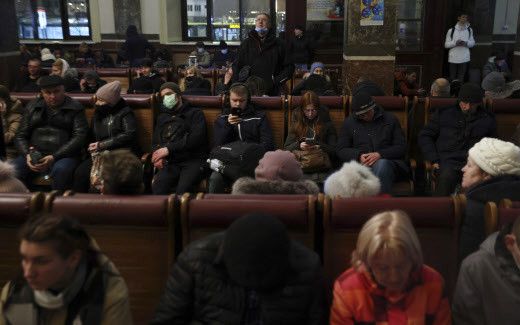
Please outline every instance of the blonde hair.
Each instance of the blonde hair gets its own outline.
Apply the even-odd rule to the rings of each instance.
[[[185,71],[185,77],[180,80],[179,86],[182,92],[184,92],[186,89],[186,76],[191,73],[193,73],[193,76],[197,77],[202,78],[202,75],[198,67],[194,65],[190,65],[192,66],[188,66]]]
[[[356,268],[362,265],[369,265],[372,258],[378,253],[383,250],[398,254],[403,254],[412,261],[413,270],[417,270],[421,268],[423,264],[423,259],[421,247],[415,230],[408,216],[405,212],[398,210],[386,211],[375,215],[364,224],[358,236],[356,248],[352,254],[352,265]]]

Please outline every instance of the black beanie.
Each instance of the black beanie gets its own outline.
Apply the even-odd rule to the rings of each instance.
[[[355,95],[352,100],[352,112],[356,115],[360,115],[376,107],[376,105],[372,97],[368,93],[362,92]]]
[[[180,87],[175,83],[173,82],[166,82],[162,84],[159,91],[160,92],[165,89],[170,89],[174,91],[175,93],[180,95],[181,93]]]
[[[470,103],[482,103],[483,98],[484,96],[484,92],[481,88],[481,87],[475,84],[471,83],[465,83],[460,89],[458,97],[458,100],[463,102]]]
[[[241,286],[257,290],[268,290],[276,288],[284,283],[289,265],[290,240],[285,227],[278,219],[267,215],[259,214],[249,214],[234,221],[226,232],[223,247],[223,259],[230,278]]]

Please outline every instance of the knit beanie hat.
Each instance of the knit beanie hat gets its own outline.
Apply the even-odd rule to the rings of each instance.
[[[510,175],[520,175],[520,148],[512,143],[493,138],[483,138],[469,150],[469,157],[483,170],[491,176]]]
[[[102,100],[113,106],[117,104],[121,98],[121,86],[120,82],[116,80],[116,81],[111,82],[106,84],[98,89],[96,93],[97,98]]]
[[[25,185],[19,180],[15,176],[15,169],[13,165],[9,163],[4,161],[0,161],[0,193],[25,193],[29,192]]]
[[[270,151],[265,153],[255,170],[255,179],[260,180],[272,181],[275,180],[298,181],[302,178],[303,174],[300,163],[296,160],[295,156],[291,152],[282,150],[278,150],[274,151]]]
[[[172,82],[166,82],[162,84],[159,91],[160,92],[165,89],[169,89],[173,90],[176,94],[181,94],[181,92],[180,88],[176,83]]]
[[[284,282],[289,264],[290,240],[285,225],[275,218],[267,215],[253,213],[242,217],[233,222],[225,233],[223,244],[223,260],[230,278],[241,286],[258,290],[275,288]]]
[[[472,83],[465,83],[460,89],[458,99],[460,101],[468,103],[481,103],[484,96],[484,92],[479,86]]]
[[[373,109],[377,106],[375,102],[372,97],[368,93],[364,92],[360,92],[353,97],[352,102],[352,112],[356,115],[360,115],[365,113],[372,109]]]
[[[321,62],[315,62],[311,64],[311,66],[310,73],[313,74],[315,70],[315,69],[319,67],[319,68],[324,69],[324,64]]]
[[[96,71],[92,70],[89,70],[85,72],[83,76],[84,79],[93,80],[98,80],[99,78],[99,76]]]
[[[365,197],[378,195],[380,192],[381,185],[379,180],[368,167],[362,165],[355,161],[352,161],[344,164],[341,169],[329,176],[324,183],[324,193],[332,197],[336,197],[337,196],[347,198]]]

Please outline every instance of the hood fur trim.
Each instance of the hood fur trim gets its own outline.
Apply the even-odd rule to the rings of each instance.
[[[344,164],[341,169],[330,175],[326,180],[324,184],[324,193],[332,197],[336,197],[336,196],[348,198],[354,197],[363,197],[379,195],[381,186],[379,179],[375,176],[369,168],[360,164],[355,161],[352,161]]]
[[[283,181],[279,180],[273,181],[261,181],[248,177],[241,177],[232,185],[232,194],[319,194],[319,187],[312,181],[308,180],[298,181]]]

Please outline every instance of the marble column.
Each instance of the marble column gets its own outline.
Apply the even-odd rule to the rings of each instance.
[[[129,25],[135,25],[139,33],[142,33],[141,22],[141,11],[140,0],[113,0],[114,9],[115,31],[118,36],[124,38],[126,37],[126,30]]]
[[[513,79],[520,79],[520,23],[517,25],[516,42],[514,48],[514,52],[512,65],[512,69]],[[518,22],[520,22],[520,13],[519,11],[519,15]]]
[[[396,43],[396,13],[398,0],[384,0],[384,17],[382,25],[362,26],[361,21],[362,10],[361,6],[362,0],[345,0],[345,26],[343,50],[343,89],[345,94],[350,95],[352,89],[356,83],[358,78],[363,75],[368,77],[381,86],[387,95],[393,95],[393,80],[395,63]],[[372,5],[376,4],[378,0],[373,0]]]
[[[0,10],[0,21],[2,21],[2,26],[0,29],[0,84],[12,89],[19,74],[20,58],[17,20],[12,17],[16,17],[15,6],[15,1],[4,1],[2,4],[2,10]]]

